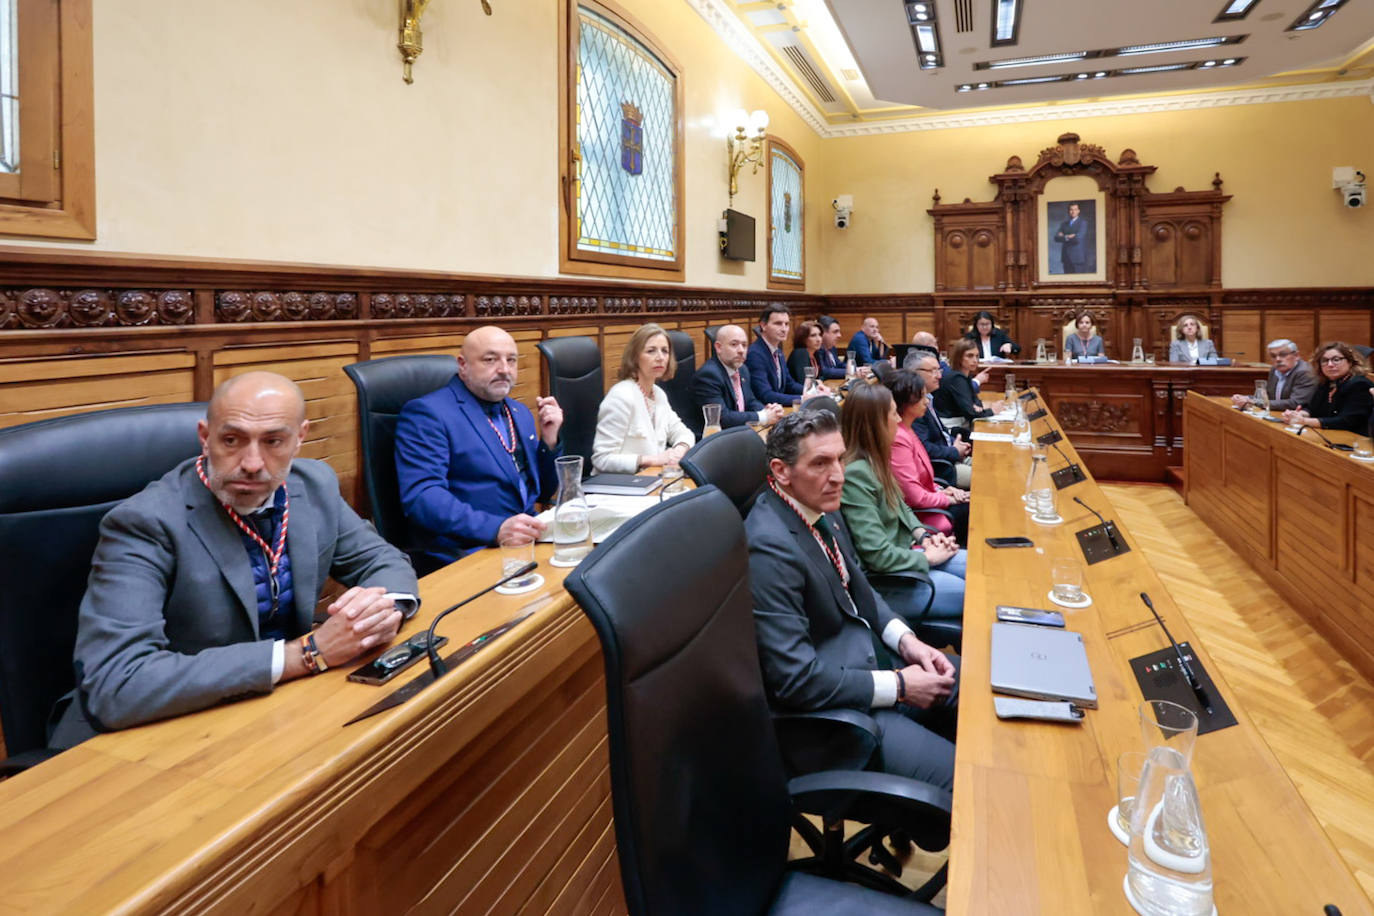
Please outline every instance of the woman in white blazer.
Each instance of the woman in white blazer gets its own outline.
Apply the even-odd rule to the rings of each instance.
[[[696,438],[671,408],[666,393],[654,382],[672,377],[676,370],[676,362],[666,334],[660,326],[650,323],[636,330],[625,348],[617,382],[608,392],[600,405],[592,456],[593,468],[598,472],[633,473],[645,466],[677,465]]]

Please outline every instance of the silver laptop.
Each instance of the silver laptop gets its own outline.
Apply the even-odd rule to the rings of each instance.
[[[1070,701],[1084,707],[1097,708],[1098,701],[1082,635],[1072,631],[1039,626],[997,622],[993,624],[991,644],[991,685],[994,692],[1037,699]]]

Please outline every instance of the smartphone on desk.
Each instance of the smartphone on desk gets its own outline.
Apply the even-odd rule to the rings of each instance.
[[[1012,606],[998,605],[996,609],[997,620],[1004,622],[1039,625],[1062,628],[1066,625],[1062,613],[1055,611]]]
[[[991,548],[1024,548],[1033,547],[1034,543],[1031,539],[1020,536],[1014,537],[1002,537],[986,538],[985,541]]]

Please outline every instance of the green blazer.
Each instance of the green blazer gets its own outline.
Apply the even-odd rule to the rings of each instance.
[[[865,571],[878,574],[912,570],[925,573],[929,571],[929,563],[924,553],[910,548],[918,535],[928,530],[905,503],[900,500],[895,510],[888,504],[868,459],[860,459],[847,464],[841,499],[841,511]]]

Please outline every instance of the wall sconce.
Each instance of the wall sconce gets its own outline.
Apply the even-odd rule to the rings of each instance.
[[[756,174],[762,159],[763,143],[770,118],[764,110],[756,110],[750,115],[740,108],[730,116],[735,126],[735,136],[727,135],[727,152],[729,163],[729,194],[731,206],[734,197],[738,192],[738,175],[743,166],[752,163],[752,172]]]
[[[412,70],[413,64],[423,51],[423,39],[421,20],[431,0],[401,0],[401,15],[400,38],[397,46],[403,58],[403,79],[406,84],[413,84]],[[488,16],[493,15],[488,0],[480,0],[483,11]]]

